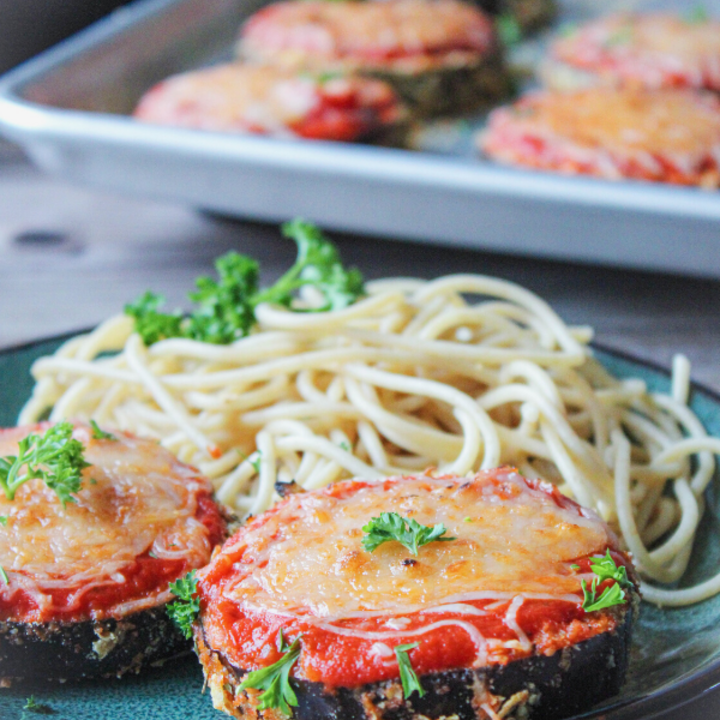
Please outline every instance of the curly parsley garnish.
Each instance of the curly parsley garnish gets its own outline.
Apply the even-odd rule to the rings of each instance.
[[[290,681],[289,673],[301,653],[300,637],[296,638],[291,645],[287,645],[281,630],[278,640],[278,649],[284,653],[283,657],[270,666],[253,671],[249,673],[239,687],[241,691],[249,688],[263,690],[259,697],[258,710],[275,708],[287,715],[291,714],[290,706],[298,706],[298,701]]]
[[[42,436],[31,433],[18,442],[18,456],[7,456],[0,458],[0,487],[8,500],[12,501],[18,488],[27,481],[34,479],[42,479],[58,496],[64,508],[68,502],[75,502],[74,496],[81,488],[81,472],[91,464],[85,461],[83,454],[84,448],[81,442],[72,437],[73,427],[71,423],[64,421],[51,426]]]
[[[37,714],[54,714],[55,711],[47,704],[38,702],[32,694],[26,701],[25,706],[24,704],[23,709]]]
[[[197,584],[196,571],[192,570],[184,576],[169,584],[169,589],[177,599],[167,605],[167,612],[169,616],[175,623],[187,639],[192,638],[192,626],[200,610],[200,600],[197,594]]]
[[[632,24],[628,22],[619,26],[617,29],[608,36],[604,43],[605,47],[609,48],[629,44],[633,39],[634,32]]]
[[[617,566],[608,549],[605,556],[595,557],[590,557],[590,568],[595,575],[589,589],[585,580],[581,580],[581,585],[584,597],[582,607],[587,612],[592,612],[625,603],[626,597],[622,588],[633,586],[627,575],[627,571],[624,565]],[[606,587],[598,597],[597,591],[598,585],[606,580],[614,580],[613,585]]]
[[[413,519],[405,518],[394,512],[383,512],[380,517],[373,517],[362,529],[366,534],[362,539],[362,545],[368,552],[372,552],[381,544],[391,541],[398,541],[408,549],[413,555],[417,555],[419,547],[434,541],[451,541],[457,539],[453,537],[442,537],[447,531],[444,524],[437,524],[433,527],[422,525]]]
[[[107,440],[116,441],[117,437],[111,433],[102,430],[98,425],[96,421],[91,419],[90,423],[92,430],[92,435],[93,439],[103,440]]]
[[[513,47],[519,43],[522,39],[522,29],[516,18],[511,14],[501,14],[495,18],[495,28],[498,36],[502,44],[508,48]]]
[[[605,556],[593,557],[590,558],[590,568],[601,580],[610,579],[614,580],[624,587],[630,587],[632,584],[627,575],[627,568],[623,565],[618,566],[615,562],[608,549]]]
[[[413,669],[408,656],[408,651],[419,646],[418,642],[396,646],[394,650],[400,673],[400,678],[402,685],[405,699],[409,698],[412,693],[417,691],[420,697],[424,696],[425,692],[421,685],[416,673]]]
[[[710,18],[710,15],[706,7],[702,5],[698,5],[691,9],[690,9],[685,18],[688,24],[702,24],[708,22]]]
[[[282,226],[282,234],[295,240],[298,250],[296,262],[273,286],[261,291],[259,287],[259,267],[257,261],[232,251],[215,262],[218,280],[203,276],[196,280],[196,290],[188,295],[197,307],[186,317],[178,311],[169,314],[159,311],[165,301],[162,296],[148,291],[134,303],[125,306],[125,313],[135,319],[135,329],[147,345],[169,338],[187,338],[215,344],[228,344],[249,334],[256,322],[255,309],[260,303],[267,302],[291,307],[298,290],[304,286],[313,286],[325,302],[315,312],[344,308],[364,295],[363,279],[358,270],[344,268],[335,247],[316,226],[301,220],[295,220]]]

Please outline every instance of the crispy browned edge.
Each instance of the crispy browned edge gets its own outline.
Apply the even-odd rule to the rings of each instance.
[[[492,716],[481,706],[485,705],[503,720],[558,720],[584,710],[618,693],[625,679],[632,626],[639,607],[639,594],[633,589],[627,604],[604,610],[617,618],[616,628],[548,656],[538,654],[504,665],[460,669],[423,675],[420,679],[426,694],[420,699],[416,693],[405,701],[399,680],[374,683],[354,688],[327,688],[321,683],[299,680],[292,680],[299,702],[292,715],[297,720],[487,720]],[[196,623],[194,635],[196,647],[215,708],[242,720],[286,720],[286,716],[275,710],[257,710],[259,691],[238,689],[248,672],[232,665],[222,653],[208,646],[201,623]]]

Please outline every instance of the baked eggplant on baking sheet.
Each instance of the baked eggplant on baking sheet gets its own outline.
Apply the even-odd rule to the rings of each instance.
[[[476,7],[460,0],[394,0],[359,2],[352,0],[288,0],[263,7],[246,21],[240,33],[238,55],[245,62],[272,64],[304,71],[354,73],[379,78],[392,85],[416,118],[470,112],[507,94],[510,86],[502,55],[492,19]]]
[[[540,67],[540,76],[545,85],[553,89],[574,90],[596,85],[659,88],[687,88],[720,91],[720,20],[709,17],[699,6],[694,13],[612,13],[572,28],[554,38]]]
[[[661,182],[715,189],[720,185],[720,102],[715,94],[689,89],[611,87],[589,87],[575,92],[541,91],[527,94],[511,105],[495,109],[490,113],[487,128],[478,134],[478,146],[489,158],[508,164],[572,174],[590,175],[611,180],[630,179]]]
[[[136,119],[159,124],[226,132],[241,132],[292,138],[345,141],[378,140],[392,135],[397,145],[402,143],[399,134],[407,123],[407,113],[391,86],[378,79],[349,75],[336,75],[318,72],[300,73],[269,65],[230,63],[172,76],[152,88],[144,95],[134,113]]]

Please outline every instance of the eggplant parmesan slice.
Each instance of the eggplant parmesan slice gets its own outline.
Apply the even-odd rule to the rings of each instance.
[[[581,26],[556,39],[550,46],[547,59],[539,66],[542,81],[550,88],[567,91],[595,85],[608,85],[639,86],[651,88],[690,88],[720,91],[720,20],[703,17],[694,19],[663,13],[620,13],[606,16]]]
[[[478,146],[488,157],[503,163],[572,174],[586,174],[613,180],[625,178],[715,188],[720,184],[720,102],[714,94],[689,90],[594,87],[570,93],[543,91],[529,94],[510,106],[498,108],[490,113],[486,130],[478,135]]]
[[[149,90],[141,99],[134,113],[134,118],[151,123],[225,132],[236,132],[311,139],[344,141],[373,140],[401,141],[406,119],[406,111],[389,85],[379,80],[362,77],[303,73],[271,66],[232,63],[185,73],[168,78]]]
[[[237,718],[284,718],[282,703],[273,703],[254,678],[289,659],[286,678],[298,704],[286,707],[296,719],[396,720],[456,718],[462,720],[509,718],[558,719],[582,710],[618,692],[625,674],[632,621],[639,601],[634,572],[611,530],[591,511],[585,510],[544,482],[527,480],[509,467],[461,478],[433,473],[374,481],[347,480],[321,490],[292,494],[239,530],[198,574],[199,619],[194,626],[196,645],[215,707]],[[373,519],[390,520],[404,517],[404,529],[425,527],[425,543],[414,552],[392,538],[374,548],[366,541]],[[405,692],[400,652],[418,678],[422,691]],[[600,577],[593,568],[601,556],[616,570],[615,579]],[[608,592],[620,593],[616,603],[591,605]]]
[[[508,77],[492,22],[481,10],[458,0],[371,0],[367,2],[311,0],[289,0],[264,7],[252,16],[242,28],[238,49],[240,57],[247,61],[309,71],[356,73],[381,79],[392,85],[415,116],[427,116],[469,112],[507,93],[509,89]]]
[[[0,583],[0,684],[21,680],[71,680],[102,676],[118,676],[183,651],[188,644],[164,612],[170,598],[169,583],[208,563],[212,550],[225,536],[225,519],[213,499],[211,483],[154,442],[119,433],[111,438],[95,439],[92,428],[76,424],[72,436],[83,444],[86,463],[79,491],[63,505],[54,491],[40,479],[30,479],[17,489],[12,500],[0,492],[0,562],[5,578]],[[0,457],[18,455],[18,442],[30,433],[41,434],[50,426],[49,422],[36,426],[0,430]]]

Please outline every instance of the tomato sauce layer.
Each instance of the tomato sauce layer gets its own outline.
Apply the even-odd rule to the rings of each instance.
[[[224,132],[240,132],[344,141],[356,140],[403,119],[404,111],[391,87],[380,80],[357,77],[325,77],[321,75],[301,74],[266,65],[232,63],[173,76],[155,86],[144,95],[134,113],[135,117],[146,122]]]
[[[85,446],[84,457],[92,465],[83,471],[82,486],[74,501],[63,506],[55,493],[40,480],[32,480],[20,486],[12,502],[0,493],[0,515],[7,519],[1,530],[0,562],[9,580],[0,587],[0,620],[28,623],[67,622],[125,616],[169,601],[168,583],[208,562],[213,547],[223,540],[225,522],[212,497],[212,487],[195,469],[181,463],[154,442],[119,434],[116,440],[94,439],[89,428],[77,425],[74,436]],[[50,424],[0,431],[0,457],[17,454],[17,441],[30,432],[42,434]]]
[[[394,647],[407,643],[420,643],[409,654],[414,669],[420,673],[507,663],[537,653],[548,654],[617,627],[619,612],[585,612],[582,608],[581,580],[592,580],[588,558],[610,551],[618,564],[627,564],[627,558],[617,550],[617,539],[601,520],[545,483],[526,480],[511,469],[501,469],[466,478],[435,476],[393,478],[380,482],[345,481],[319,491],[292,495],[236,533],[200,574],[201,619],[205,642],[242,671],[268,665],[281,657],[277,649],[280,630],[288,641],[301,635],[302,653],[292,672],[298,677],[346,688],[399,677]],[[394,512],[430,527],[442,522],[452,540],[423,545],[415,557],[398,541],[385,542],[370,554],[362,547],[363,526],[383,512]]]
[[[720,21],[708,18],[696,23],[676,15],[658,13],[622,13],[608,16],[587,24],[556,40],[549,50],[553,58],[581,70],[596,74],[600,83],[637,84],[652,88],[703,88],[716,91],[720,89]]]
[[[495,50],[496,44],[492,23],[484,13],[470,4],[453,0],[389,0],[369,3],[343,2],[328,3],[323,0],[291,0],[270,5],[256,12],[243,27],[239,48],[240,54],[246,59],[268,61],[281,64],[311,66],[328,62],[353,63],[370,66],[393,66],[393,61],[419,59],[438,61],[460,54],[463,58],[484,56]]]
[[[692,185],[717,186],[720,149],[720,102],[712,94],[680,90],[654,90],[602,88],[598,87],[572,93],[538,92],[528,95],[510,107],[498,108],[490,114],[487,129],[480,138],[481,149],[496,160],[543,169],[552,169],[567,173],[588,174],[612,179],[629,178]]]

